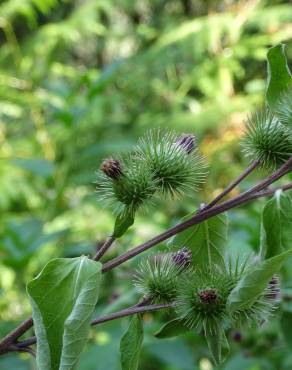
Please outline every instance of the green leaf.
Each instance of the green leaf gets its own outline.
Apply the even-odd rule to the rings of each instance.
[[[116,218],[113,235],[115,238],[119,238],[120,237],[127,231],[129,227],[133,225],[134,221],[134,215],[131,213],[125,213],[121,215],[118,215]]]
[[[98,296],[99,283],[101,275],[101,264],[84,256],[72,259],[58,258],[49,262],[37,277],[28,283],[27,290],[32,305],[34,325],[38,344],[37,347],[37,365],[39,370],[67,370],[74,369],[77,363],[88,336],[91,316],[96,304]]]
[[[20,158],[16,158],[11,161],[13,164],[35,175],[37,175],[43,177],[49,177],[53,175],[54,171],[54,165],[52,162],[45,159],[34,158],[26,159]]]
[[[272,276],[280,270],[284,261],[288,257],[292,254],[292,249],[283,253],[279,255],[266,260],[262,261],[255,265],[249,268],[242,278],[231,292],[228,298],[227,303],[227,309],[231,312],[241,309],[249,308],[254,302],[257,298],[265,289]]]
[[[167,338],[175,337],[186,333],[190,331],[191,330],[184,325],[183,324],[182,320],[176,318],[164,324],[154,335],[155,337],[160,339]]]
[[[156,358],[158,363],[156,367],[156,363],[152,361],[148,366],[148,370],[175,370],[199,370],[199,368],[195,365],[194,360],[194,352],[190,345],[186,342],[188,341],[178,338],[174,340],[159,340],[149,341],[145,345],[147,352],[155,362]],[[192,346],[200,346],[202,342],[192,342]]]
[[[208,266],[210,267],[214,264],[224,266],[224,260],[223,256],[225,247],[227,243],[228,223],[228,219],[227,214],[222,214],[215,217],[213,217],[197,225],[193,226],[178,234],[172,239],[171,243],[177,248],[188,247],[192,252],[193,264],[203,267]],[[190,214],[183,218],[182,221],[189,219],[194,214]]]
[[[211,328],[206,325],[204,325],[206,341],[207,341],[208,347],[211,353],[213,358],[216,365],[220,364],[225,360],[229,353],[229,345],[224,331],[221,324],[214,321]]]
[[[120,344],[121,360],[122,370],[137,370],[139,362],[139,357],[143,340],[143,328],[142,319],[140,315],[134,315],[131,319],[130,324],[126,332],[123,336]]]
[[[290,196],[286,194],[281,190],[279,190],[275,193],[274,197],[267,202],[263,210],[262,218],[261,237],[261,256],[268,258],[272,257],[292,247],[292,207],[292,201]]]
[[[5,225],[5,232],[1,238],[0,236],[0,242],[2,254],[2,262],[9,266],[19,269],[25,265],[30,259],[34,257],[34,253],[43,246],[61,237],[66,231],[64,230],[56,232],[44,233],[43,222],[39,219],[35,218],[32,218],[21,221],[13,221]]]
[[[283,334],[284,334],[284,337],[290,349],[291,347],[292,349],[292,329],[291,331],[292,325],[292,313],[290,312],[283,312],[280,321],[281,325]]]
[[[292,86],[292,80],[290,71],[287,62],[285,54],[285,44],[279,44],[269,49],[267,56],[268,68],[268,78],[266,95],[267,103],[272,110],[276,105],[279,98],[284,91],[290,86]]]

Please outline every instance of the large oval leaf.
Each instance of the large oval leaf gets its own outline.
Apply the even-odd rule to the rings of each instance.
[[[171,244],[176,248],[188,247],[192,252],[193,264],[200,267],[210,267],[214,264],[222,266],[224,265],[224,249],[227,243],[228,221],[227,214],[221,214],[211,218],[197,225],[195,225],[178,234],[172,239]],[[189,219],[193,214],[185,216],[183,220]]]
[[[32,305],[34,325],[37,339],[37,364],[39,370],[70,370],[75,368],[82,350],[87,340],[91,316],[97,301],[99,284],[101,273],[101,264],[84,256],[72,259],[58,258],[49,262],[35,279],[28,283],[27,290]]]
[[[268,66],[268,83],[266,95],[267,102],[271,109],[275,108],[278,100],[281,95],[288,87],[292,86],[292,80],[290,71],[287,62],[285,54],[285,44],[279,44],[269,49],[267,56]]]
[[[261,237],[261,256],[268,258],[272,257],[292,247],[292,198],[280,190],[275,193],[274,197],[267,202],[263,210],[262,218]]]

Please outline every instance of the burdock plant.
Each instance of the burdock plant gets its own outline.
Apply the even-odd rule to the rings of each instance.
[[[164,132],[157,130],[155,131],[150,131],[145,137],[141,139],[136,149],[137,155],[140,160],[146,163],[151,172],[153,179],[157,185],[157,190],[161,192],[164,197],[178,197],[198,189],[203,182],[206,176],[206,166],[202,157],[199,153],[196,144],[196,139],[194,135],[188,134],[177,135],[173,132],[162,133]]]
[[[292,154],[292,130],[282,124],[275,114],[269,108],[263,108],[257,111],[256,111],[249,116],[246,123],[246,132],[243,142],[244,154],[253,160],[257,160],[263,167],[274,169],[278,167],[290,158]]]
[[[178,276],[183,268],[183,266],[174,262],[173,258],[171,253],[165,254],[162,253],[151,256],[141,263],[139,268],[135,275],[134,283],[144,299],[153,303],[171,303],[174,299],[176,297],[177,291]]]
[[[146,205],[152,198],[156,190],[156,185],[147,166],[142,162],[136,160],[130,156],[123,159],[107,159],[103,161],[98,174],[97,189],[98,198],[108,207],[112,207],[116,214],[134,214],[140,208]]]
[[[256,328],[266,324],[281,304],[281,287],[287,284],[286,275],[281,276],[281,267],[292,253],[291,246],[287,241],[291,241],[292,201],[286,191],[292,188],[292,183],[270,187],[273,183],[292,172],[291,95],[292,79],[286,65],[283,44],[270,49],[268,54],[269,76],[265,105],[248,116],[242,144],[244,153],[251,162],[242,173],[215,198],[200,205],[178,223],[159,235],[103,263],[99,262],[115,240],[122,237],[133,224],[138,211],[151,212],[159,197],[173,201],[185,196],[190,197],[203,186],[206,176],[206,163],[199,151],[199,142],[194,134],[153,130],[145,134],[129,153],[104,159],[97,174],[97,194],[99,201],[112,209],[115,216],[113,231],[92,257],[64,258],[51,260],[36,278],[27,284],[27,290],[32,307],[32,316],[11,332],[0,342],[0,354],[16,351],[24,351],[34,354],[33,345],[37,342],[36,360],[39,370],[74,369],[85,344],[90,326],[127,316],[132,316],[129,327],[120,342],[122,370],[137,370],[143,338],[143,313],[165,310],[163,327],[155,334],[157,338],[176,337],[190,331],[204,337],[210,351],[210,358],[217,364],[223,362],[229,351],[229,333],[245,330],[253,324]],[[131,307],[90,320],[98,298],[101,275],[108,272],[157,245],[159,250],[142,258],[136,266],[128,265],[127,276],[133,276],[130,285],[140,297]],[[271,197],[263,208],[258,248],[249,256],[234,257],[232,243],[228,246],[228,216],[227,211],[261,197]],[[230,197],[230,192],[253,171],[260,167],[267,173],[265,178],[234,197]],[[33,324],[36,335],[22,341],[18,340]],[[230,199],[222,201],[229,194]],[[161,244],[168,239],[167,245]]]

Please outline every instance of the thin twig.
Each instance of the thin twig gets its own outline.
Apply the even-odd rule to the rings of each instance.
[[[101,259],[101,258],[111,246],[115,240],[115,237],[113,236],[109,236],[103,244],[99,249],[93,258],[93,260],[98,261]]]
[[[243,197],[262,190],[266,188],[270,185],[275,182],[282,177],[292,171],[292,156],[290,159],[285,162],[282,166],[267,178],[262,181],[253,187],[241,194],[242,198]]]
[[[102,317],[93,320],[91,323],[92,326],[100,324],[109,321],[120,318],[132,315],[137,313],[141,313],[150,312],[173,307],[172,303],[168,304],[161,304],[142,306],[136,306],[136,305],[118,312],[112,313]]]
[[[0,343],[0,354],[4,351],[15,341],[23,334],[29,329],[33,326],[33,321],[31,317],[23,322],[16,328],[6,336],[4,337]]]
[[[20,347],[17,343],[13,345],[8,346],[7,352],[24,352],[29,353],[34,357],[36,357],[36,353],[35,350],[27,346]]]
[[[259,198],[260,197],[264,197],[274,195],[276,191],[280,190],[285,191],[291,190],[292,188],[292,183],[288,183],[288,184],[281,186],[280,186],[276,188],[269,189],[255,193],[253,197],[253,199]]]
[[[206,206],[205,205],[201,211],[204,210],[211,208],[215,205],[229,193],[244,179],[253,171],[258,167],[260,162],[257,160],[253,162],[233,181],[216,197],[208,204]]]
[[[138,306],[136,305],[120,311],[112,313],[109,314],[101,317],[99,317],[91,321],[91,326],[99,325],[99,324],[110,321],[139,313],[151,312],[156,311],[163,309],[171,308],[174,306],[171,302],[170,304],[159,304],[142,306]],[[14,351],[24,348],[28,348],[27,347],[36,343],[36,337],[34,336],[23,341],[19,342],[14,345],[13,344],[13,348],[17,347]],[[14,350],[12,348],[11,351],[13,351]]]
[[[292,158],[290,158],[280,169],[276,171],[270,176],[245,192],[212,208],[204,210],[196,214],[188,220],[185,221],[169,229],[161,234],[138,246],[104,264],[102,271],[106,272],[158,244],[183,231],[188,228],[235,207],[237,207],[254,199],[266,195],[258,193],[283,176],[291,171],[292,167]]]

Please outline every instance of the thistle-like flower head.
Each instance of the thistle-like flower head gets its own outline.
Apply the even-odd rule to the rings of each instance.
[[[291,157],[292,153],[292,137],[291,133],[277,118],[271,111],[263,109],[254,113],[248,118],[246,126],[246,134],[243,143],[244,153],[252,160],[258,160],[263,167],[274,169],[278,167]]]
[[[173,301],[176,296],[177,283],[177,279],[181,271],[181,267],[174,263],[171,252],[164,254],[160,253],[149,257],[145,260],[143,260],[135,274],[134,279],[134,283],[141,294],[149,299],[154,303],[168,303]]]
[[[178,315],[186,325],[199,331],[209,328],[215,328],[219,326],[224,328],[231,327],[238,327],[249,324],[256,323],[260,323],[266,320],[277,306],[280,296],[279,280],[277,276],[273,277],[267,286],[255,299],[250,305],[231,313],[227,308],[227,302],[230,294],[247,272],[250,266],[252,259],[246,259],[241,263],[237,260],[224,269],[215,266],[210,269],[188,269],[178,277],[177,289],[176,310]]]
[[[150,131],[150,133],[141,139],[136,149],[137,154],[139,158],[147,163],[150,170],[156,183],[163,195],[173,197],[182,195],[185,193],[196,190],[206,177],[206,166],[202,158],[195,147],[195,136],[186,134],[179,137],[172,132],[164,134],[160,130]]]
[[[134,213],[141,207],[146,205],[150,201],[156,190],[156,186],[151,174],[146,164],[129,156],[123,160],[109,160],[103,163],[101,169],[98,173],[97,186],[97,196],[103,201],[105,205],[113,208],[116,213],[120,214],[125,212]]]
[[[176,309],[179,316],[189,328],[195,328],[199,331],[203,330],[205,327],[209,327],[214,321],[222,323],[225,319],[227,315],[226,310],[226,302],[229,294],[233,287],[235,282],[232,276],[227,273],[216,268],[212,269],[213,270],[205,269],[189,270],[179,278],[178,287],[178,295],[176,303]]]

